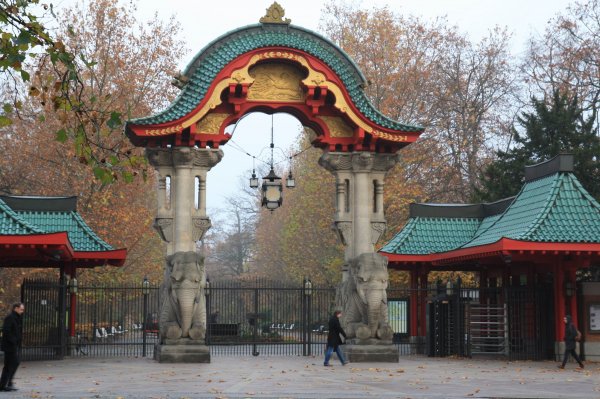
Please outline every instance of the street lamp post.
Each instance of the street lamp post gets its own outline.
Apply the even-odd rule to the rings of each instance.
[[[312,340],[311,321],[311,305],[312,287],[312,283],[310,279],[306,278],[304,280],[304,295],[306,299],[306,311],[305,315],[307,330],[307,351],[306,355],[310,356],[312,352],[311,347]]]
[[[146,331],[147,327],[148,303],[148,297],[150,289],[150,284],[146,275],[142,283],[143,305],[143,331],[142,329],[143,337],[143,350],[142,356],[146,358],[146,343],[147,335]]]

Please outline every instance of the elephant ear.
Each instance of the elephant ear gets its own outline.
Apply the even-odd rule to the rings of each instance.
[[[166,264],[169,271],[170,272],[172,271],[173,267],[173,261],[175,257],[176,254],[173,254],[166,257]]]

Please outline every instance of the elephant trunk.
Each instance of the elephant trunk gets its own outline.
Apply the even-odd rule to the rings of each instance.
[[[189,331],[192,325],[194,304],[197,292],[197,286],[191,282],[186,281],[184,280],[176,292],[176,295],[180,312],[181,320],[180,318],[182,333],[182,337],[189,337]]]
[[[384,300],[383,295],[386,292],[379,289],[372,289],[367,293],[368,303],[367,307],[368,325],[371,332],[371,337],[375,337],[380,322],[384,316],[381,314],[382,310],[382,304]]]

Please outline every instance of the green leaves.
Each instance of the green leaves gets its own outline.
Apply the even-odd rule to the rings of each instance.
[[[65,129],[60,129],[60,130],[56,132],[56,140],[62,143],[66,142],[68,138],[68,137],[67,133]]]
[[[121,113],[115,112],[111,112],[110,117],[110,118],[107,122],[107,126],[112,129],[115,129],[119,127],[124,123],[121,119]]]

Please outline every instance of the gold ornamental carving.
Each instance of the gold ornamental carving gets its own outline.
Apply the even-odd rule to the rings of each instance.
[[[354,131],[349,125],[344,122],[342,118],[338,117],[326,116],[320,116],[319,118],[324,121],[328,128],[330,133],[330,137],[345,138],[350,138],[354,136]]]
[[[267,101],[290,102],[305,102],[304,93],[300,83],[303,77],[302,73],[296,68],[291,65],[270,63],[271,64],[260,64],[253,67],[249,72],[250,76],[254,79],[254,83],[249,87],[247,99],[250,101]]]
[[[389,141],[400,142],[408,142],[408,135],[396,135],[384,132],[377,130],[373,130],[371,133],[375,136]]]
[[[150,136],[155,136],[168,135],[170,134],[179,132],[183,130],[183,125],[181,124],[177,124],[179,125],[171,126],[166,128],[156,129],[146,129],[146,134]]]
[[[225,119],[231,115],[224,113],[209,113],[202,119],[196,124],[197,131],[206,134],[212,134],[216,135],[219,134],[220,129]]]
[[[285,14],[285,10],[275,1],[266,11],[266,15],[260,18],[259,22],[265,24],[265,23],[280,24],[290,24],[291,20],[287,18],[284,19]]]
[[[168,130],[181,130],[190,126],[202,119],[208,113],[222,103],[221,96],[222,91],[229,87],[230,84],[235,84],[242,83],[252,85],[255,79],[249,75],[249,69],[261,61],[266,60],[277,60],[281,59],[295,62],[303,66],[308,72],[308,76],[300,81],[307,86],[316,86],[323,87],[332,93],[335,99],[333,106],[348,116],[351,121],[368,133],[373,132],[374,128],[362,120],[352,109],[343,94],[343,90],[335,83],[327,80],[324,74],[314,69],[302,55],[289,51],[270,51],[262,52],[253,56],[245,66],[233,71],[230,77],[224,78],[215,84],[213,92],[201,109],[177,126],[161,130],[160,132],[155,132],[151,135],[169,134]],[[397,141],[407,137],[405,136],[401,138],[397,136]],[[148,130],[147,134],[152,134]],[[251,91],[251,85],[248,91]]]

